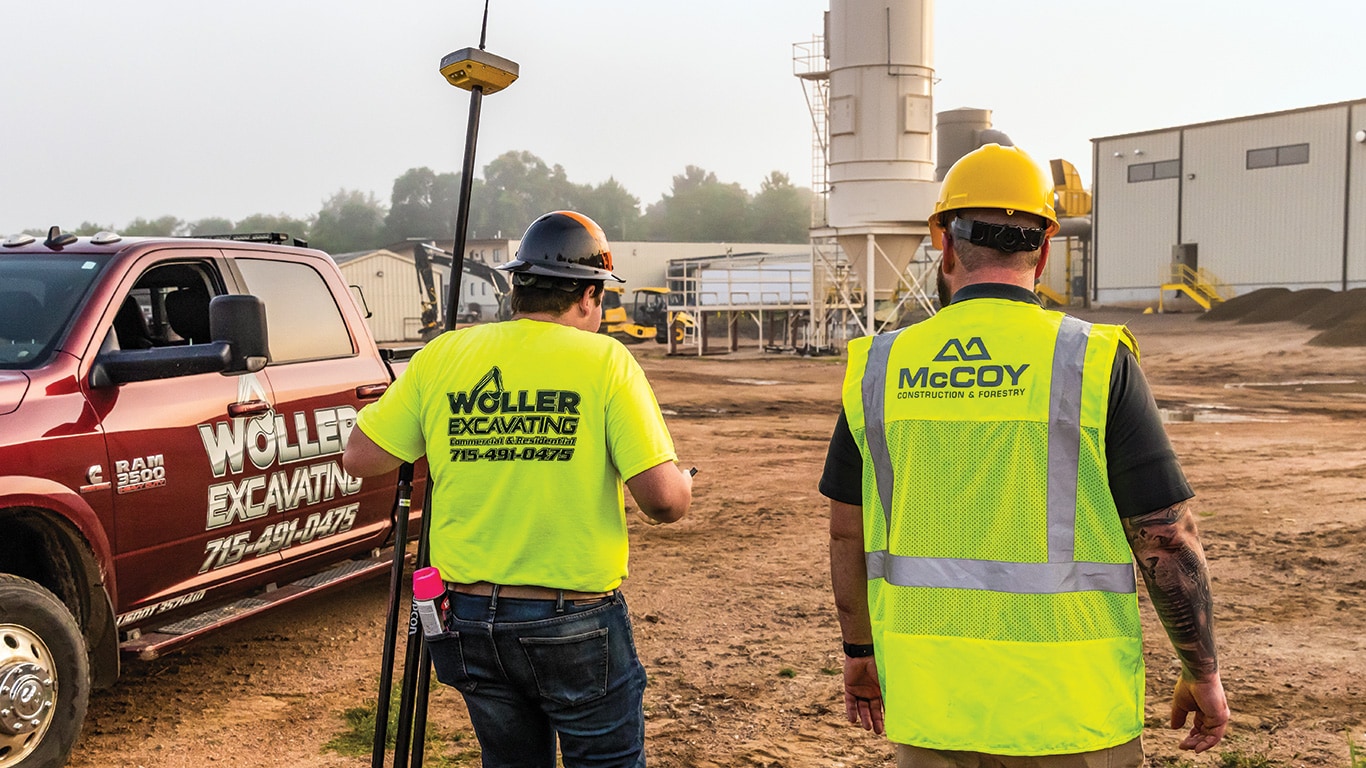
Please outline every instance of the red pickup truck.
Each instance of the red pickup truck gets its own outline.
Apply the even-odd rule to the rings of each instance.
[[[322,590],[387,571],[392,558],[396,476],[361,481],[342,470],[341,456],[358,410],[383,392],[404,363],[378,349],[341,274],[327,254],[278,242],[165,238],[75,237],[53,228],[44,241],[24,234],[0,243],[0,768],[62,765],[79,734],[90,691],[115,682],[123,654],[151,658],[229,623]]]

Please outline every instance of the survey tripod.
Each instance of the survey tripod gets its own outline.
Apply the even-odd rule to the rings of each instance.
[[[445,309],[445,331],[455,330],[458,309],[482,96],[504,89],[519,77],[518,64],[484,51],[489,4],[486,0],[479,47],[461,49],[442,58],[440,72],[451,85],[471,92],[460,188],[450,284]],[[403,593],[414,468],[410,462],[400,466],[394,510],[394,550],[372,753],[372,768],[384,768],[393,672]],[[410,609],[392,768],[421,768],[423,763],[431,661],[414,608]],[[431,514],[433,484],[429,476],[424,497],[415,566],[419,568],[429,565],[429,522]]]

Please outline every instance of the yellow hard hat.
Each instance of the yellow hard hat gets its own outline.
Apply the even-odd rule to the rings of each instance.
[[[1059,228],[1054,205],[1054,186],[1052,178],[1024,151],[1016,147],[1004,147],[995,143],[985,145],[965,155],[950,168],[942,182],[939,196],[929,223],[934,246],[942,249],[943,224],[940,215],[949,211],[974,208],[987,208],[1026,212],[1040,216],[1048,221],[1045,236],[1050,238]]]

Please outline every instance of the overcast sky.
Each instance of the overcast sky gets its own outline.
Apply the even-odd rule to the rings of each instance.
[[[0,232],[89,220],[120,227],[135,217],[238,218],[257,212],[309,216],[337,189],[360,189],[388,202],[393,178],[416,166],[460,170],[469,97],[440,78],[438,61],[451,50],[478,45],[483,0],[239,0],[217,3],[153,0],[47,2],[0,0],[0,105]],[[687,164],[698,165],[753,192],[769,171],[781,170],[802,186],[811,184],[811,120],[800,82],[792,75],[792,44],[822,32],[822,0],[492,0],[487,49],[520,64],[521,80],[484,100],[477,168],[507,150],[529,150],[582,184],[616,178],[645,205],[657,201]],[[966,107],[993,109],[995,125],[1042,162],[1060,156],[1076,164],[1090,185],[1091,138],[1366,97],[1366,3],[1359,0],[1153,0],[1141,3],[1104,0],[942,0],[935,8],[935,111]]]

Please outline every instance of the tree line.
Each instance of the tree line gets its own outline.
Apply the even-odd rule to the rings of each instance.
[[[642,210],[640,201],[613,178],[596,185],[572,183],[560,165],[551,166],[530,152],[512,150],[492,160],[472,182],[469,238],[518,238],[535,216],[551,210],[568,209],[583,212],[601,224],[610,241],[729,242],[803,243],[807,238],[812,191],[792,184],[788,176],[774,170],[752,195],[737,183],[723,183],[712,173],[691,165],[674,177],[670,192]],[[372,193],[342,189],[328,198],[314,216],[298,218],[284,214],[255,214],[236,221],[216,216],[188,222],[172,216],[149,219],[138,217],[121,228],[87,221],[71,231],[86,236],[106,229],[127,236],[194,236],[256,232],[283,232],[309,241],[310,245],[334,254],[370,250],[410,238],[454,239],[461,174],[436,172],[424,167],[410,169],[395,179],[387,205]],[[28,231],[41,235],[46,229]]]

